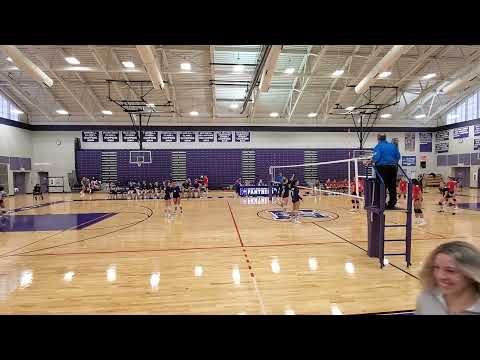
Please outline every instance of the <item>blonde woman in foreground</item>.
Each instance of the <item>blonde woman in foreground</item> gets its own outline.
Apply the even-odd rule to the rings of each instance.
[[[440,245],[429,255],[420,273],[423,290],[417,299],[416,312],[417,315],[480,315],[480,251],[474,246],[466,242],[460,241],[455,241]]]

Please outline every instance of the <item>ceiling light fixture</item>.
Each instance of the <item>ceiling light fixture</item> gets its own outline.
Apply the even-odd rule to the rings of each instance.
[[[77,58],[73,57],[65,57],[66,62],[67,62],[72,65],[79,65],[80,63],[80,62]]]

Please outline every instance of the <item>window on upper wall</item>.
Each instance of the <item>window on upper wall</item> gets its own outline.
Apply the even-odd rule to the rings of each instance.
[[[11,120],[18,121],[19,119],[19,110],[17,106],[6,96],[4,95],[0,92],[0,117]]]
[[[480,90],[474,94],[469,97],[456,105],[447,112],[445,119],[447,125],[466,121],[478,119],[480,116]]]
[[[473,94],[475,95],[470,96],[467,100],[467,120],[470,120],[477,119],[478,111],[478,103],[477,101],[478,97],[478,93]]]

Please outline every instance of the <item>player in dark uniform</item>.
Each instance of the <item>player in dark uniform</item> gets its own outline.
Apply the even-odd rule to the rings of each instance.
[[[298,186],[299,182],[299,180],[297,179],[293,179],[290,187],[291,189],[292,203],[292,207],[293,213],[292,222],[299,223],[300,223],[298,214],[299,212],[300,201],[304,199],[300,196],[300,190]]]
[[[136,196],[135,183],[131,181],[131,182],[128,183],[128,186],[127,199],[132,199]]]
[[[165,203],[165,215],[168,217],[172,216],[171,215],[172,199],[171,195],[173,190],[171,186],[170,181],[168,181],[165,186],[165,193],[164,197]]]
[[[181,205],[181,190],[179,186],[177,185],[175,180],[173,181],[172,182],[172,191],[173,203],[175,206],[175,210],[174,208],[175,214],[177,211],[178,206],[180,209],[180,213],[183,213],[183,209]]]
[[[36,184],[33,189],[33,197],[34,201],[37,201],[39,196],[43,201],[43,195],[41,191],[41,188],[39,184]]]
[[[5,209],[4,198],[6,195],[5,190],[4,192],[4,187],[0,186],[0,216],[2,216],[6,213]]]
[[[191,193],[190,182],[189,184],[188,179],[182,183],[184,197],[188,197],[189,198]]]
[[[193,198],[195,198],[196,196],[195,197],[196,193],[198,195],[197,197],[200,197],[200,191],[199,193],[200,184],[198,180],[199,179],[195,179],[194,181],[193,188]]]
[[[282,182],[282,186],[281,191],[282,192],[281,197],[281,205],[284,211],[286,208],[288,204],[288,200],[290,193],[290,182],[287,177],[284,177]]]

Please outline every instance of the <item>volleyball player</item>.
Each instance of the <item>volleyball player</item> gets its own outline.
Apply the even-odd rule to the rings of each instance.
[[[190,196],[190,185],[187,178],[182,184],[183,190],[183,196],[189,198]]]
[[[33,197],[34,201],[37,201],[39,196],[43,201],[43,195],[41,191],[41,188],[39,184],[36,184],[33,189]]]
[[[194,181],[193,188],[193,198],[195,198],[195,194],[199,196],[197,197],[200,197],[199,190],[200,184],[198,180],[199,179],[195,179]]]
[[[207,175],[204,175],[204,185],[207,198],[208,196],[208,192],[209,180]]]
[[[354,182],[351,183],[351,195],[358,196],[362,196],[364,191],[364,185],[362,180],[358,180],[358,193],[357,195],[356,187],[356,183]],[[352,209],[349,211],[352,212],[359,211],[360,207],[360,203],[359,198],[352,198],[351,203],[352,201]]]
[[[290,193],[290,183],[287,177],[284,177],[282,182],[282,186],[281,205],[283,210],[285,211],[288,204],[288,200]]]
[[[160,195],[160,186],[158,182],[159,181],[155,181],[153,185],[154,192],[153,194],[155,195],[153,195],[155,199],[159,199]]]
[[[405,200],[407,197],[407,182],[405,178],[403,177],[402,177],[399,182],[399,191],[398,198],[400,199],[402,196],[402,194]]]
[[[81,181],[81,185],[82,189],[81,188],[80,196],[83,197],[87,191],[89,187],[89,182],[88,178],[84,177],[83,177]]]
[[[299,219],[299,211],[300,201],[304,199],[300,196],[298,185],[299,181],[298,179],[294,179],[292,182],[291,187],[292,193],[291,191],[292,201],[292,206],[293,214],[291,222],[300,223]]]
[[[171,216],[172,198],[171,199],[172,190],[171,185],[169,180],[166,184],[165,187],[165,193],[164,197],[165,203],[165,214],[168,218],[169,217]]]
[[[416,224],[421,225],[425,225],[426,221],[424,219],[424,215],[422,210],[423,200],[422,187],[421,189],[420,183],[418,179],[414,179],[412,180],[413,186],[413,194],[414,210],[416,222]]]
[[[6,194],[4,190],[4,187],[0,186],[0,216],[2,216],[6,214],[4,200],[4,196],[5,198]]]
[[[181,190],[179,186],[177,185],[175,180],[173,180],[172,183],[172,187],[173,203],[175,206],[175,214],[177,211],[177,207],[181,208],[180,209],[180,213],[183,213],[183,209],[181,205]]]
[[[132,180],[128,185],[129,185],[127,195],[127,199],[133,199],[136,195],[135,184]]]

